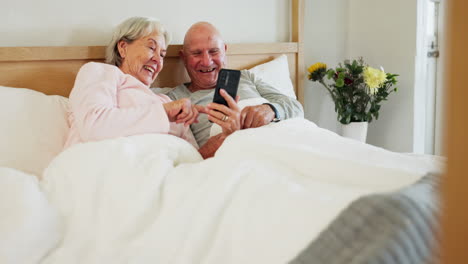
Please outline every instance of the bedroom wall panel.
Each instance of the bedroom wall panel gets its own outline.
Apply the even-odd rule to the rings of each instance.
[[[182,43],[185,32],[192,23],[203,20],[215,23],[220,29],[226,40],[231,43],[244,43],[289,41],[290,1],[278,0],[240,0],[232,1],[200,0],[196,1],[184,0],[165,1],[161,0],[136,0],[127,2],[107,0],[96,1],[92,0],[70,1],[44,0],[40,1],[30,0],[22,1],[2,1],[0,31],[1,35],[0,46],[76,46],[105,45],[109,40],[113,27],[130,16],[152,16],[160,19],[172,33],[175,45]]]
[[[323,62],[330,66],[334,65],[345,58],[346,33],[349,0],[329,0],[325,1],[319,0],[306,0],[304,4],[305,14],[304,21],[304,65],[307,67],[316,62]],[[330,97],[321,85],[304,78],[304,85],[305,109],[305,117],[314,122],[321,127],[337,132],[339,127],[334,110],[334,106]]]
[[[369,65],[375,67],[383,66],[386,72],[399,74],[398,81],[398,92],[389,96],[387,101],[383,104],[379,114],[379,119],[370,123],[367,140],[368,143],[398,152],[412,152],[413,148],[414,92],[415,61],[416,49],[417,0],[396,0],[392,1],[380,0],[350,0],[347,49],[346,55],[350,58],[355,58],[362,56]]]

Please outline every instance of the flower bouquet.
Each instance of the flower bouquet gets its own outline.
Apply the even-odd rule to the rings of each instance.
[[[382,102],[386,100],[389,94],[397,91],[397,87],[393,87],[397,82],[396,78],[397,74],[385,73],[383,69],[376,69],[365,65],[363,59],[350,61],[346,59],[342,65],[341,63],[334,69],[327,69],[327,65],[319,62],[312,65],[308,68],[308,79],[320,83],[326,88],[335,104],[335,111],[338,115],[338,121],[343,124],[348,124],[352,122],[371,122],[374,118],[378,119]]]

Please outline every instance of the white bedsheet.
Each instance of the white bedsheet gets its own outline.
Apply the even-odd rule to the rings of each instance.
[[[227,139],[214,158],[203,161],[197,152],[189,143],[170,135],[144,135],[76,145],[62,153],[52,162],[44,174],[43,189],[52,207],[58,211],[63,225],[63,236],[61,242],[41,263],[258,263],[284,263],[291,259],[323,230],[340,211],[359,196],[375,192],[391,191],[414,182],[428,171],[440,170],[440,161],[428,156],[418,156],[395,153],[340,137],[303,119],[293,119],[261,128],[239,131]]]
[[[8,168],[0,167],[0,263],[5,264],[25,264],[38,263],[59,241],[61,237],[61,228],[56,210],[48,202],[43,192],[40,191],[38,182],[35,176],[14,169]]]

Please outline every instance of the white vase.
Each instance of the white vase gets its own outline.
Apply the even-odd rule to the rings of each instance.
[[[345,137],[357,140],[361,142],[366,142],[367,132],[368,126],[368,122],[350,122],[352,123],[346,125],[342,124],[342,136]]]

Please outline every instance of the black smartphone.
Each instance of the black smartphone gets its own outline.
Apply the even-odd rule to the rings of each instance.
[[[237,94],[238,86],[241,74],[239,70],[221,69],[218,75],[218,78],[213,99],[214,103],[222,104],[229,107],[225,99],[219,93],[220,89],[224,89],[234,100]]]

